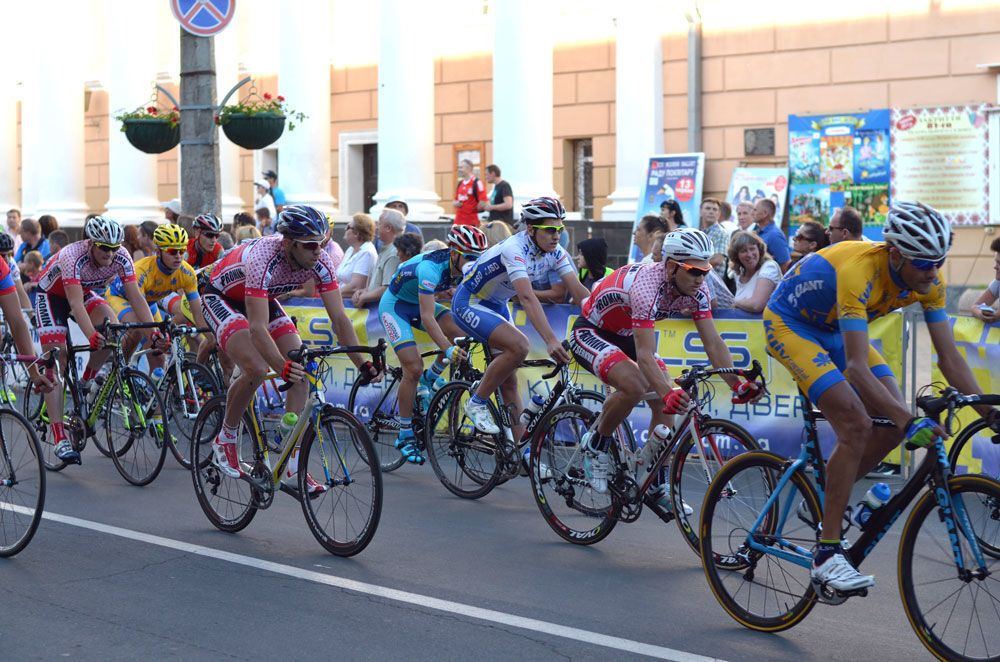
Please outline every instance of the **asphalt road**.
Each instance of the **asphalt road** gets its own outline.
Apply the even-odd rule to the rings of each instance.
[[[558,539],[541,519],[524,478],[499,488],[479,502],[453,498],[437,481],[430,467],[405,467],[386,477],[383,517],[373,543],[355,559],[342,559],[327,554],[310,535],[298,503],[283,495],[238,535],[225,534],[212,528],[197,504],[189,475],[170,459],[159,479],[146,489],[127,486],[108,461],[88,447],[83,466],[48,475],[47,514],[32,544],[16,558],[0,561],[0,658],[15,660],[69,658],[111,660],[156,659],[350,659],[465,660],[637,659],[647,656],[684,660],[702,656],[730,660],[872,659],[911,661],[929,658],[904,619],[894,575],[899,525],[864,566],[880,582],[867,598],[856,598],[839,607],[818,606],[800,626],[777,636],[746,631],[727,616],[712,598],[697,560],[673,525],[664,525],[647,512],[636,524],[619,526],[608,539],[592,547],[573,546]]]

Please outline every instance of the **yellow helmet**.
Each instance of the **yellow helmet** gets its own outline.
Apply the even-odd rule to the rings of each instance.
[[[188,232],[182,227],[175,224],[164,224],[157,227],[153,234],[153,241],[156,246],[162,249],[173,248],[187,248],[188,242]]]

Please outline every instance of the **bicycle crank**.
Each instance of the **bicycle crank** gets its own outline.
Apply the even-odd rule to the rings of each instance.
[[[636,521],[642,512],[643,504],[638,485],[633,477],[621,471],[609,482],[609,490],[611,491],[613,500],[620,506],[618,520],[625,523],[631,523]]]

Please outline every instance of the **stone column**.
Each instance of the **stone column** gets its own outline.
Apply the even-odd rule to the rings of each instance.
[[[504,178],[510,183],[514,194],[515,211],[527,200],[542,195],[555,196],[553,185],[553,81],[552,26],[548,18],[550,11],[547,3],[528,0],[497,0],[495,4],[495,41],[493,61],[493,147],[494,161],[502,170]]]
[[[408,0],[381,0],[378,33],[380,45],[378,69],[378,190],[375,196],[376,210],[391,196],[403,196],[409,207],[408,220],[436,220],[443,212],[435,189],[434,172],[434,68],[433,39],[428,35],[414,33],[414,26],[423,23],[426,9],[422,4]]]
[[[36,60],[35,74],[26,93],[22,108],[23,141],[24,145],[22,182],[25,192],[25,206],[32,215],[53,214],[63,227],[82,227],[88,208],[85,200],[84,85],[80,58],[66,56],[60,48],[38,48],[32,59]],[[70,3],[59,8],[59,20],[65,25],[84,25],[82,5]]]
[[[227,139],[220,129],[218,137],[220,164],[221,217],[224,223],[230,223],[236,213],[243,211],[247,205],[240,195],[241,169],[241,148]],[[217,86],[219,101],[243,76],[239,70],[239,26],[233,23],[215,37],[215,45]],[[235,23],[240,20],[241,14],[238,10],[234,19]],[[234,97],[239,98],[242,90],[235,93]],[[254,178],[258,177],[260,173],[255,173]]]
[[[281,22],[288,27],[280,36],[279,93],[287,99],[292,108],[309,116],[292,132],[287,129],[278,143],[278,178],[289,204],[307,204],[326,211],[334,211],[337,202],[331,194],[331,146],[330,142],[331,66],[328,50],[332,32],[331,25],[330,3],[307,0],[287,0],[281,3]],[[259,178],[260,173],[254,172],[254,179]]]
[[[13,72],[6,70],[0,73],[0,213],[4,213],[11,208],[20,208],[21,203],[18,188],[18,154],[17,97]],[[6,228],[5,224],[0,226],[0,230]]]
[[[662,48],[658,29],[661,22],[649,19],[652,13],[648,2],[621,3],[617,20],[616,61],[616,149],[615,190],[609,197],[612,203],[602,209],[602,220],[635,220],[642,183],[649,156],[663,152]]]
[[[111,0],[106,16],[111,23],[109,33],[117,36],[107,44],[109,69],[108,98],[109,199],[106,204],[108,215],[125,223],[134,223],[162,217],[158,195],[158,173],[157,156],[139,151],[129,143],[114,117],[124,111],[130,111],[138,106],[149,106],[156,78],[156,12],[153,3],[135,3],[130,0]],[[168,110],[174,105],[161,94],[158,105]]]

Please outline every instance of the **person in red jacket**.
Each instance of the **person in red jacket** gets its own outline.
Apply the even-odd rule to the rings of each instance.
[[[473,175],[473,163],[467,159],[462,159],[459,164],[459,174],[462,178],[457,187],[453,206],[455,210],[455,225],[468,225],[479,227],[480,223],[478,216],[478,212],[486,207],[487,195],[485,186],[481,180]]]
[[[200,269],[217,261],[223,250],[221,244],[218,243],[218,237],[222,230],[222,222],[218,217],[212,214],[201,214],[194,221],[192,229],[192,238],[188,241],[186,262],[196,269]]]

